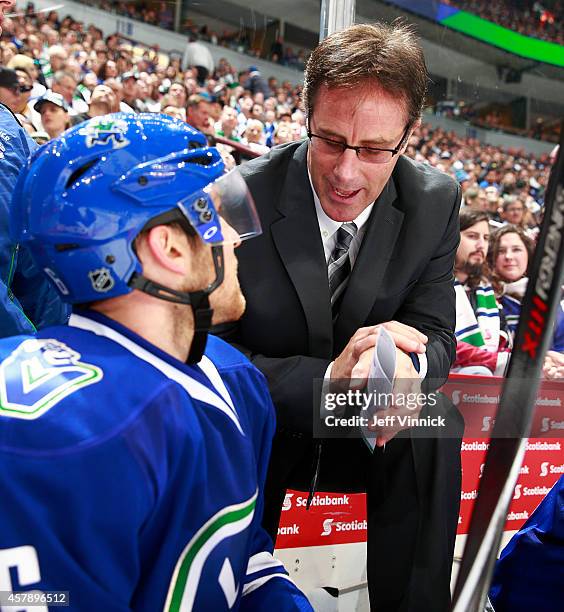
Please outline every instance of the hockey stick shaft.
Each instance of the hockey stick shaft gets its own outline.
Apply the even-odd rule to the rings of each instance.
[[[559,154],[552,170],[545,200],[545,215],[532,264],[527,290],[522,306],[520,319],[508,372],[504,385],[485,465],[453,598],[453,612],[479,612],[483,610],[509,506],[526,448],[527,437],[530,431],[545,352],[550,341],[553,323],[561,294],[564,265],[564,121],[561,127]]]

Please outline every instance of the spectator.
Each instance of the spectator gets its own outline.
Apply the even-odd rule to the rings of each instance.
[[[262,76],[260,72],[256,66],[250,66],[247,73],[244,73],[246,77],[242,81],[243,87],[251,92],[252,96],[260,92],[266,98],[272,95],[267,82]]]
[[[186,122],[186,117],[184,108],[180,108],[172,105],[166,105],[162,111],[165,114],[181,121]]]
[[[56,72],[64,71],[68,57],[68,53],[62,45],[55,44],[49,47],[47,54],[48,56],[48,62],[42,68],[43,75],[47,86],[52,88],[53,84],[53,78]]]
[[[103,84],[111,88],[113,92],[116,99],[117,104],[117,108],[112,110],[112,112],[120,110],[119,111],[127,113],[135,113],[134,109],[127,104],[123,99],[123,86],[119,80],[112,78],[105,80]]]
[[[113,91],[113,90],[106,85],[99,85],[94,88],[91,97],[88,112],[83,114],[72,116],[70,118],[71,125],[75,125],[94,117],[112,113],[117,107],[117,100]]]
[[[294,141],[294,132],[290,123],[286,122],[280,122],[276,128],[273,138],[274,144],[277,145],[288,143]]]
[[[147,109],[145,104],[139,98],[138,75],[134,72],[126,72],[121,77],[121,82],[123,89],[123,102],[129,106],[135,112],[145,112]]]
[[[248,119],[252,118],[252,110],[254,102],[251,96],[245,93],[243,96],[239,98],[238,103],[239,108],[240,112],[238,118],[240,126],[244,126]]]
[[[45,93],[46,89],[44,82],[43,75],[39,73],[39,71],[32,58],[22,54],[15,55],[8,63],[7,67],[15,70],[20,69],[28,73],[33,82],[34,86],[30,96],[32,100],[36,99]]]
[[[181,81],[177,81],[172,83],[167,93],[168,103],[173,106],[181,108],[186,108],[187,100],[187,92],[186,87]]]
[[[16,107],[16,115],[26,130],[31,133],[41,128],[41,120],[39,114],[33,109],[33,105],[30,103],[31,95],[33,88],[33,83],[28,73],[22,70],[16,70],[19,84],[19,101]]]
[[[469,374],[496,375],[503,376],[509,355],[509,340],[508,331],[500,315],[500,308],[496,299],[486,258],[488,251],[490,230],[488,213],[463,208],[460,213],[460,241],[455,260],[456,324],[455,333],[457,340],[456,358],[452,371]]]
[[[525,224],[525,216],[526,208],[523,202],[515,196],[505,196],[503,199],[503,204],[500,213],[501,220],[506,223],[524,228]]]
[[[475,188],[474,186],[463,191],[463,196],[462,200],[463,202],[463,206],[474,209],[479,209],[478,202],[479,189]]]
[[[213,134],[213,125],[211,124],[209,110],[209,102],[205,97],[196,94],[189,97],[187,104],[187,121],[191,126],[207,135]]]
[[[241,141],[249,146],[253,150],[260,154],[266,153],[269,149],[264,143],[264,127],[261,121],[254,119],[250,119],[247,123],[247,125]]]
[[[283,56],[284,52],[283,45],[283,40],[282,36],[278,36],[272,44],[270,50],[270,60],[276,63],[281,63]]]
[[[226,138],[235,142],[239,142],[241,140],[237,134],[237,113],[235,109],[229,106],[225,106],[223,109],[220,120],[219,129],[216,129],[216,135]]]
[[[517,329],[521,308],[521,304],[527,287],[528,281],[527,273],[534,249],[534,244],[520,226],[506,225],[492,234],[491,251],[491,260],[494,272],[499,281],[497,294],[509,330],[513,337]],[[564,353],[564,313],[561,302],[558,306],[554,336],[545,364],[545,374],[549,372],[553,362],[558,360],[551,352]]]
[[[55,138],[70,126],[69,109],[68,104],[61,94],[48,90],[45,95],[36,102],[34,106],[35,110],[40,114],[43,127],[51,139]]]
[[[0,66],[0,102],[8,107],[14,114],[20,111],[19,107],[21,103],[21,95],[19,79],[16,71]]]
[[[88,106],[84,100],[81,100],[74,97],[75,92],[78,82],[73,73],[68,70],[58,71],[53,75],[52,83],[53,81],[52,91],[61,95],[66,102],[69,114],[78,114],[87,112]]]
[[[116,63],[112,60],[108,59],[101,64],[97,72],[98,79],[102,82],[110,78],[117,78],[119,75]]]
[[[500,223],[500,217],[499,212],[503,204],[503,200],[500,196],[498,188],[492,185],[484,187],[484,191],[487,202],[487,209],[490,215],[490,219]]]

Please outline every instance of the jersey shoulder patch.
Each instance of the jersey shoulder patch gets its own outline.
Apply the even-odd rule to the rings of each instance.
[[[0,416],[31,420],[37,419],[59,403],[63,399],[85,387],[100,382],[103,377],[103,370],[95,365],[82,362],[80,354],[62,342],[54,339],[29,338],[25,340],[0,363]]]

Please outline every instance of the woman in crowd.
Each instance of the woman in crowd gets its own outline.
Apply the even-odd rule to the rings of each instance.
[[[534,250],[534,244],[521,227],[513,225],[505,225],[500,228],[492,235],[490,249],[491,265],[497,281],[494,286],[497,290],[497,297],[508,327],[514,336],[517,328],[521,309],[521,304],[528,284],[528,269]],[[549,376],[561,370],[564,359],[564,314],[561,301],[558,308],[553,340],[545,365],[545,374]],[[551,370],[554,366],[557,370]]]

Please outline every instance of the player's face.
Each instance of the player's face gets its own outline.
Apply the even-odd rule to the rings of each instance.
[[[323,85],[317,93],[313,102],[313,111],[309,119],[309,129],[314,134],[354,146],[376,147],[393,149],[400,143],[408,122],[405,104],[383,91],[375,89],[356,90],[330,89]],[[334,220],[342,222],[354,220],[365,208],[377,199],[390,177],[399,157],[395,155],[386,163],[372,163],[359,160],[355,151],[350,149],[339,152],[328,150],[320,139],[314,138],[310,142],[308,153],[308,166],[315,191],[326,214]]]
[[[224,243],[223,247],[224,257],[225,275],[223,283],[211,294],[210,299],[211,304],[214,310],[213,320],[213,324],[217,324],[237,320],[243,315],[245,309],[246,303],[240,287],[237,271],[238,269],[238,262],[235,253],[235,249],[240,245],[241,241],[237,232],[223,220],[221,220],[222,230],[224,238]]]
[[[519,235],[515,233],[507,233],[502,236],[500,240],[498,252],[495,263],[495,270],[504,281],[511,282],[518,280],[525,275],[528,263],[528,255],[527,250]]]
[[[238,233],[221,218],[221,225],[224,238],[223,248],[224,258],[224,281],[209,295],[210,305],[214,311],[212,322],[214,325],[238,320],[244,312],[246,303],[240,287],[237,274],[238,264],[234,249],[241,243]],[[188,290],[203,290],[215,280],[215,274],[211,252],[211,247],[198,242],[194,268],[190,276],[197,279],[196,286],[192,284]]]
[[[456,255],[456,265],[460,268],[468,264],[476,266],[483,264],[487,256],[489,240],[489,226],[488,222],[484,220],[477,223],[461,232],[460,237],[460,243]]]

